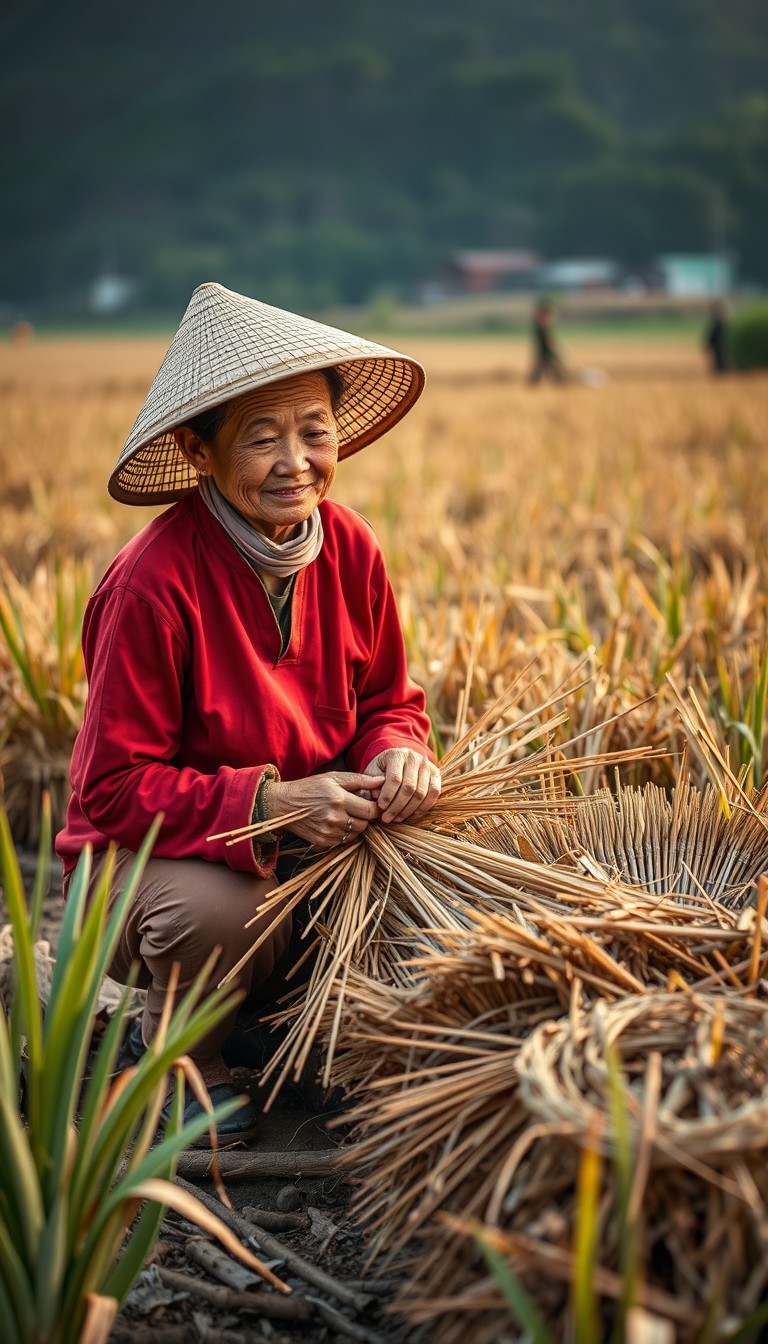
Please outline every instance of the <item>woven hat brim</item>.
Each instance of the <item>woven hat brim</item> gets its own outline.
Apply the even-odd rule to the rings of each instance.
[[[331,367],[338,368],[344,379],[345,391],[335,414],[339,430],[339,461],[348,458],[387,432],[408,412],[424,388],[425,372],[417,361],[395,354],[342,361],[320,360],[306,363],[301,372]],[[249,391],[293,377],[299,370],[294,368],[282,374],[273,371],[245,378],[207,400],[198,400],[186,415],[177,408],[171,424],[158,426],[151,440],[124,452],[109,480],[109,494],[125,504],[150,505],[170,502],[180,499],[197,487],[197,475],[177,446],[173,432],[187,418]]]

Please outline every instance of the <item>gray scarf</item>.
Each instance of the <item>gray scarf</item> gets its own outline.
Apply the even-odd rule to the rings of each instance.
[[[220,523],[236,547],[253,567],[280,578],[288,578],[311,563],[319,554],[323,544],[323,528],[318,508],[299,526],[297,534],[282,544],[273,542],[252,526],[229,502],[218,489],[212,477],[200,476],[199,483],[200,496],[213,515]]]

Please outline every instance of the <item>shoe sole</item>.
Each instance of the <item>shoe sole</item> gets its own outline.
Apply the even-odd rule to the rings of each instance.
[[[239,1144],[246,1143],[258,1136],[261,1126],[255,1126],[236,1135],[230,1135],[225,1138],[219,1138],[217,1146],[220,1151],[231,1148]],[[198,1137],[189,1147],[211,1151],[212,1147],[210,1135],[207,1131]]]

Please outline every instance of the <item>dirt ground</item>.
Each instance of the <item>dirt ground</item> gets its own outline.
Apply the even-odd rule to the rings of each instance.
[[[303,1299],[320,1296],[331,1310],[339,1313],[338,1323],[320,1319],[282,1323],[263,1315],[265,1296],[273,1299],[280,1295],[253,1282],[243,1289],[254,1299],[250,1308],[239,1298],[230,1305],[212,1303],[192,1292],[180,1293],[168,1272],[183,1273],[204,1286],[218,1283],[190,1254],[201,1242],[190,1225],[172,1213],[166,1218],[153,1258],[122,1311],[111,1337],[113,1344],[146,1344],[157,1339],[169,1344],[178,1336],[179,1340],[237,1343],[269,1339],[275,1344],[292,1344],[303,1339],[337,1344],[350,1339],[395,1344],[406,1337],[402,1323],[389,1309],[397,1276],[380,1283],[366,1274],[365,1241],[350,1215],[352,1191],[341,1175],[334,1173],[314,1178],[266,1177],[242,1180],[225,1176],[225,1186],[236,1211],[255,1209],[275,1212],[288,1208],[305,1220],[306,1227],[276,1232],[280,1242],[343,1285],[363,1294],[368,1300],[357,1310],[303,1280],[290,1264],[250,1246]],[[328,1151],[339,1144],[339,1138],[330,1136],[323,1119],[303,1109],[297,1100],[284,1098],[264,1118],[264,1130],[248,1149],[249,1153]],[[215,1195],[213,1183],[197,1180],[197,1188]],[[239,1278],[237,1261],[230,1259],[235,1283]]]

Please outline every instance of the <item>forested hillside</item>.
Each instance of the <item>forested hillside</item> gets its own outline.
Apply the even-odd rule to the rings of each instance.
[[[194,283],[211,276],[279,303],[312,307],[364,299],[387,285],[401,289],[433,273],[447,249],[459,246],[530,246],[546,254],[609,254],[634,267],[658,251],[730,248],[746,278],[768,281],[768,5],[751,0],[470,0],[398,0],[369,5],[343,0],[293,0],[274,7],[240,0],[137,0],[125,7],[88,0],[6,0],[0,21],[3,186],[0,302],[76,308],[95,273],[110,267],[138,278],[137,305],[147,311],[176,310]]]

